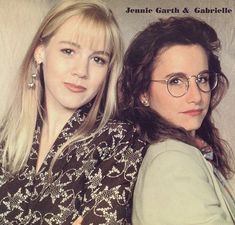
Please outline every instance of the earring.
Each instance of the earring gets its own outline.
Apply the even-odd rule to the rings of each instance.
[[[149,104],[148,100],[144,98],[144,99],[141,100],[141,103],[146,107],[150,106],[149,105]]]
[[[37,77],[40,73],[40,64],[37,64],[36,68],[36,72],[34,72],[31,76],[31,81],[27,83],[28,87],[28,88],[32,89],[35,88],[35,84],[36,86],[35,81],[37,78]]]

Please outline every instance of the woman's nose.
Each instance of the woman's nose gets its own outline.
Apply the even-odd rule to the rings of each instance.
[[[80,78],[84,78],[87,79],[88,77],[88,59],[83,58],[85,59],[83,59],[82,57],[75,61],[74,64],[72,74],[75,75]]]
[[[190,79],[189,82],[188,90],[186,94],[187,96],[187,101],[190,102],[198,103],[200,102],[202,98],[201,91],[198,86],[195,79]]]

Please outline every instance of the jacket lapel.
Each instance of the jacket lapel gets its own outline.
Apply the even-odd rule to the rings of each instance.
[[[222,197],[222,198],[224,201],[227,208],[227,210],[231,217],[234,223],[235,223],[235,201],[234,203],[235,196],[231,187],[226,179],[221,175],[219,171],[214,168],[213,167],[203,156],[203,159],[207,167],[213,181],[213,184],[218,197]]]

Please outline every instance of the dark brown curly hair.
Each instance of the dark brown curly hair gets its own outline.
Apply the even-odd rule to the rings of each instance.
[[[228,80],[221,69],[220,61],[217,54],[220,49],[220,42],[214,29],[206,23],[197,19],[190,17],[171,17],[167,19],[162,19],[149,25],[146,29],[137,34],[127,50],[124,59],[124,64],[122,74],[119,81],[120,98],[119,101],[121,110],[120,115],[121,118],[135,123],[141,135],[150,143],[161,141],[168,138],[173,138],[195,146],[193,139],[185,129],[176,127],[172,124],[164,119],[155,111],[150,108],[143,105],[140,100],[140,95],[146,92],[149,88],[151,77],[157,57],[161,54],[161,50],[176,45],[200,45],[206,52],[208,59],[209,70],[213,73],[219,73],[218,86],[211,92],[211,100],[209,108],[200,128],[196,131],[196,135],[200,137],[208,143],[213,149],[215,155],[214,160],[214,164],[227,179],[233,171],[229,163],[230,154],[232,153],[228,144],[220,137],[218,129],[215,127],[211,116],[214,109],[220,102],[229,86]]]

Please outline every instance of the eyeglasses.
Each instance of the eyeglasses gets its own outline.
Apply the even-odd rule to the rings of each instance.
[[[167,85],[168,92],[174,97],[180,97],[186,94],[189,88],[189,81],[193,76],[200,91],[207,93],[213,91],[211,90],[215,89],[218,83],[218,73],[213,73],[206,70],[201,72],[197,75],[193,75],[189,77],[188,78],[186,74],[179,72],[181,73],[178,73],[170,74],[168,79],[162,80],[150,80],[153,82],[159,82]]]

